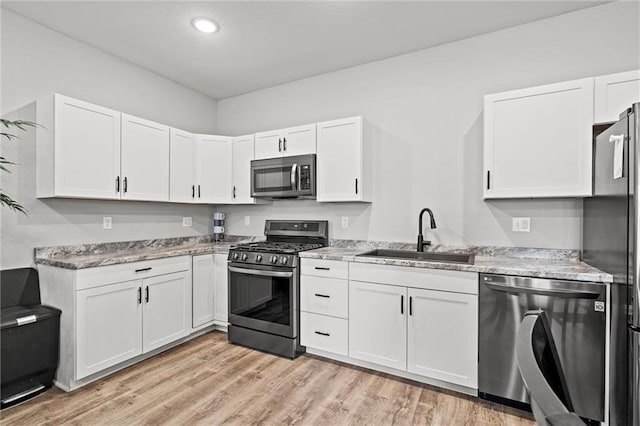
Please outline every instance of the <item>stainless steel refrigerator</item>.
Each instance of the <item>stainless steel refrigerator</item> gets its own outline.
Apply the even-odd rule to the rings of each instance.
[[[640,153],[638,145],[640,141],[640,103],[636,103],[620,115],[620,120],[608,127],[595,138],[593,150],[593,196],[584,199],[583,240],[583,261],[614,275],[611,289],[610,390],[610,412],[609,425],[640,425],[640,260],[638,256],[640,252],[638,233],[640,220],[640,209],[638,205],[640,190]]]

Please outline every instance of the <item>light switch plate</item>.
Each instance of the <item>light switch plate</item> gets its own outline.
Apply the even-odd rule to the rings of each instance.
[[[182,220],[183,227],[191,227],[192,225],[192,217],[183,217]]]
[[[348,228],[349,226],[349,218],[347,217],[342,217],[341,220],[341,224],[342,228]]]
[[[244,222],[245,226],[249,226],[250,224],[250,216],[245,216],[244,218]]]
[[[112,217],[103,217],[103,229],[112,229]]]
[[[512,220],[512,230],[515,232],[530,232],[530,218],[528,217],[514,217]]]

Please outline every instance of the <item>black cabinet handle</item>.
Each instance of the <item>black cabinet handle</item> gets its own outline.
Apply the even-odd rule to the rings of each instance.
[[[402,316],[404,313],[404,295],[401,295],[401,309],[400,309]]]
[[[283,140],[279,139],[279,152],[282,152],[282,141]]]
[[[148,285],[145,289],[145,302],[149,303],[149,288]]]
[[[355,182],[355,193],[358,194],[358,180],[356,177]]]
[[[328,267],[315,267],[316,270],[324,270],[328,271],[331,269]]]
[[[325,298],[330,298],[330,296],[328,295],[321,294],[315,293],[315,296]]]
[[[286,138],[283,138],[283,149],[286,153],[287,148],[286,145]]]
[[[125,193],[127,192],[128,188],[128,186],[127,177],[124,177],[123,185],[123,189]]]
[[[198,186],[198,198],[201,198],[201,188],[199,183]]]
[[[236,186],[233,186],[233,199],[237,198],[236,197]]]
[[[411,295],[409,298],[409,314],[411,317],[412,313],[412,299],[413,299]]]
[[[326,336],[327,336],[327,337],[331,335],[328,333],[317,331],[315,331],[315,334]]]
[[[120,176],[116,177],[116,192],[119,193],[120,191],[120,177],[118,177]]]
[[[195,185],[192,185],[192,198],[195,198]]]
[[[489,170],[487,170],[487,189],[490,189],[490,183],[491,171]]]
[[[138,292],[137,290],[138,295],[137,300],[139,305],[140,304],[142,303],[142,291],[141,287],[138,287]]]
[[[137,269],[135,270],[136,274],[138,272],[142,272],[152,270],[152,267],[149,267],[145,268]]]

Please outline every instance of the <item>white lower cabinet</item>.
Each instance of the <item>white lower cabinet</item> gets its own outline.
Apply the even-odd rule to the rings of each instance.
[[[188,335],[190,331],[190,289],[191,281],[187,272],[180,272],[175,274],[163,275],[147,279],[142,282],[144,295],[143,312],[143,354]]]
[[[228,282],[227,253],[218,253],[214,255],[214,319],[217,325],[225,327],[228,325]]]
[[[407,338],[406,329],[406,298],[407,288],[398,286],[377,284],[363,282],[349,282],[349,356],[358,359],[401,370],[406,370],[406,342]]]
[[[62,312],[60,323],[60,360],[55,380],[56,385],[66,390],[72,390],[97,378],[102,374],[110,372],[109,368],[134,359],[138,356],[160,349],[187,336],[191,331],[191,300],[192,276],[190,255],[169,258],[74,270],[44,265],[38,265],[42,303],[60,308]]]
[[[329,316],[316,314],[308,312],[301,312],[301,345],[322,350],[344,356],[348,356],[348,337],[349,329],[348,320]]]
[[[137,301],[141,290],[140,281],[136,280],[77,291],[77,378],[82,378],[141,354],[142,350],[142,305]]]
[[[409,314],[407,324],[407,371],[416,374],[472,388],[477,388],[477,295],[408,288]]]
[[[214,254],[206,254],[204,255],[193,256],[192,261],[192,269],[193,273],[192,284],[192,325],[193,329],[203,326],[208,323],[212,323],[214,319],[214,304],[215,298],[214,293],[215,289],[214,272]]]

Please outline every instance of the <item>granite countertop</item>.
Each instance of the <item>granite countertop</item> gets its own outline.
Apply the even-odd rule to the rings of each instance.
[[[478,247],[460,248],[434,247],[430,251],[476,252],[474,265],[439,262],[385,258],[363,257],[356,256],[372,249],[371,244],[358,248],[348,247],[346,243],[338,246],[326,247],[300,253],[301,258],[327,259],[363,263],[463,271],[558,279],[612,283],[612,276],[581,261],[570,251],[545,249],[539,250],[511,248],[486,248]],[[387,245],[387,248],[416,250],[411,248]]]
[[[45,247],[36,248],[34,258],[36,264],[43,264],[68,269],[80,269],[171,257],[187,255],[193,255],[213,253],[227,253],[232,246],[263,239],[256,237],[227,236],[225,241],[219,242],[213,241],[209,235],[202,237],[191,237],[106,243],[67,246]]]

